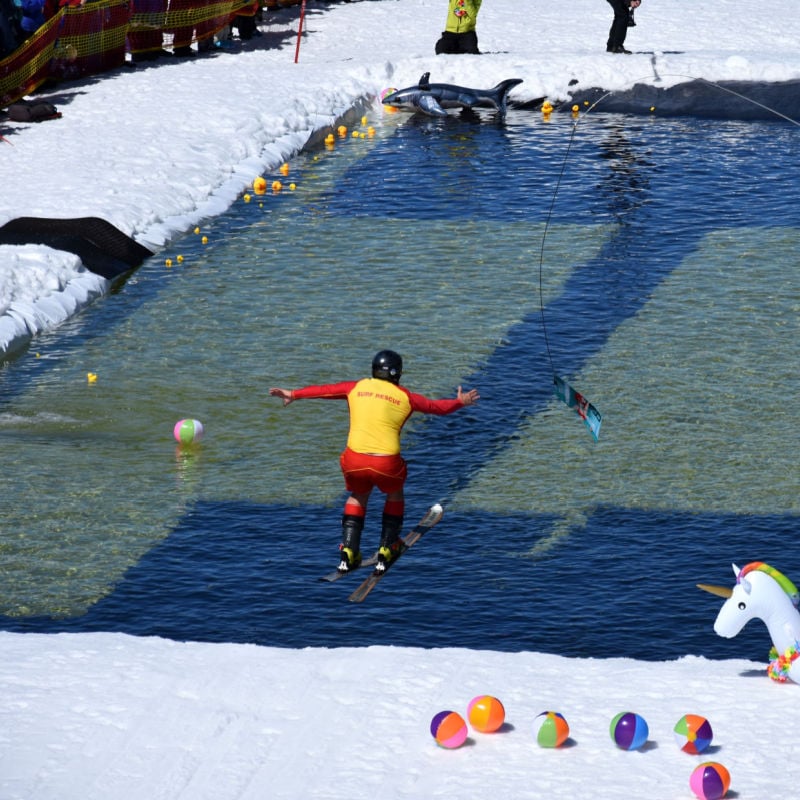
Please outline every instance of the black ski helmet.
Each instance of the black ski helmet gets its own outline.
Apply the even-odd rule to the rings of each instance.
[[[390,350],[382,350],[375,355],[372,361],[372,377],[389,381],[398,385],[402,373],[402,359],[400,355],[394,351]]]

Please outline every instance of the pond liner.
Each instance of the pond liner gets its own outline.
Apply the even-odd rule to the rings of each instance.
[[[140,266],[142,262],[154,253],[122,232],[109,222],[98,217],[88,217],[65,219],[19,217],[8,222],[0,228],[0,244],[18,245],[31,244],[40,244],[76,254],[88,270],[107,279],[113,283],[127,273]]]
[[[560,105],[558,110],[569,111],[573,103],[585,108],[592,105],[596,111],[635,114],[654,114],[658,116],[688,116],[726,120],[751,121],[755,120],[774,121],[789,118],[793,121],[800,121],[800,80],[777,82],[745,81],[725,81],[713,82],[697,79],[667,87],[639,83],[626,90],[611,91],[598,87],[573,89],[570,100]]]

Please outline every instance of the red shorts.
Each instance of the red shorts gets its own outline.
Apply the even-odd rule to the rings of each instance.
[[[340,456],[340,464],[344,477],[346,487],[348,491],[360,494],[368,494],[375,486],[383,493],[389,493],[402,490],[407,476],[407,464],[400,454],[392,455],[371,455],[358,453],[347,448]]]

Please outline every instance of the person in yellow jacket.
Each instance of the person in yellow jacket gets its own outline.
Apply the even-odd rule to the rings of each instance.
[[[476,30],[477,18],[481,6],[482,0],[448,0],[448,10],[445,29],[436,44],[435,49],[436,54],[480,54]]]
[[[433,400],[400,386],[402,371],[402,357],[394,351],[382,350],[375,355],[372,362],[372,378],[322,385],[313,385],[293,390],[270,388],[269,395],[282,398],[284,407],[298,399],[346,399],[349,409],[350,425],[346,448],[340,457],[340,465],[349,495],[345,503],[342,524],[341,560],[338,569],[346,573],[361,563],[360,541],[370,494],[375,487],[385,494],[377,569],[381,570],[396,557],[404,515],[404,486],[407,475],[407,465],[401,454],[400,435],[404,424],[414,411],[429,414],[446,415],[477,402],[479,395],[476,388],[464,393],[459,385],[456,398]]]

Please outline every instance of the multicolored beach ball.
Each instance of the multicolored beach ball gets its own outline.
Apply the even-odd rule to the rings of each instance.
[[[560,747],[568,738],[570,733],[569,726],[563,715],[557,712],[549,711],[545,711],[538,715],[534,724],[534,728],[536,733],[537,742],[541,747],[550,748]],[[540,716],[545,718],[539,722]]]
[[[688,714],[681,717],[674,727],[674,733],[677,744],[682,751],[692,754],[698,754],[706,750],[713,740],[713,732],[709,721],[701,715]]]
[[[505,722],[505,710],[501,701],[495,697],[488,695],[476,696],[469,704],[467,711],[467,717],[471,726],[477,731],[483,733],[489,733],[496,732]]]
[[[430,731],[439,746],[449,749],[459,748],[467,739],[468,729],[465,720],[456,712],[445,710],[436,714],[431,721]]]
[[[723,765],[716,762],[705,762],[697,767],[691,774],[689,783],[692,791],[699,800],[721,800],[727,793],[730,783],[730,775],[728,771]]]
[[[174,438],[181,444],[188,444],[200,441],[204,433],[204,428],[201,422],[195,419],[182,419],[177,422],[173,429]]]
[[[619,748],[626,750],[637,750],[645,744],[649,735],[649,729],[646,721],[638,714],[631,712],[621,712],[612,719],[610,726],[610,734],[612,739]]]

